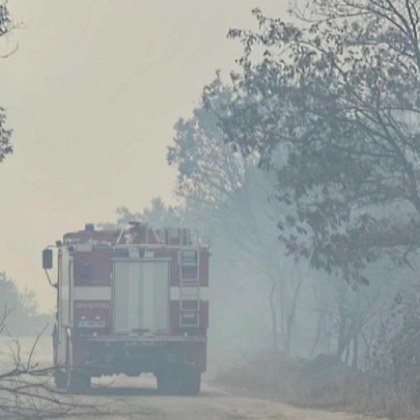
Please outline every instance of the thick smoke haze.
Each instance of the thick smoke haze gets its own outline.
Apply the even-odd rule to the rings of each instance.
[[[1,64],[2,105],[8,110],[8,124],[14,131],[15,154],[0,166],[1,216],[0,267],[23,288],[28,287],[36,291],[42,308],[51,309],[54,305],[54,293],[48,286],[40,269],[39,251],[65,232],[79,229],[86,222],[113,220],[116,207],[122,205],[141,210],[155,196],[160,195],[168,202],[174,202],[173,192],[175,175],[166,162],[166,149],[173,137],[173,125],[181,115],[188,115],[201,94],[202,87],[212,79],[217,68],[228,70],[234,67],[234,58],[240,56],[240,45],[225,38],[229,27],[252,27],[256,25],[249,12],[255,3],[247,0],[201,2],[182,0],[174,2],[160,1],[89,1],[74,0],[70,2],[18,0],[10,2],[9,7],[17,28],[0,47],[5,53],[19,44],[19,50]],[[282,14],[288,2],[265,0],[258,5],[271,14]]]
[[[0,0],[0,413],[22,414],[27,418],[60,417],[66,397],[82,393],[98,418],[104,406],[108,414],[180,419],[284,418],[339,419],[374,417],[420,419],[420,290],[419,286],[420,212],[420,80],[420,0],[202,0]],[[64,407],[77,416],[84,405],[73,401]]]

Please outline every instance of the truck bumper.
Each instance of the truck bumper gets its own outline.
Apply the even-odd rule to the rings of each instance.
[[[142,373],[150,372],[156,375],[170,366],[192,367],[202,374],[206,369],[206,337],[186,337],[182,336],[162,337],[141,337],[103,336],[101,337],[79,337],[77,345],[73,349],[80,349],[80,357],[77,356],[78,351],[74,351],[77,361],[77,365],[86,368],[91,376],[98,376],[124,373],[131,376],[136,376]]]

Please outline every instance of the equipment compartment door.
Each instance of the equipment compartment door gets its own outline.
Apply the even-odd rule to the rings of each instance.
[[[114,297],[114,332],[118,334],[130,333],[138,331],[163,332],[168,331],[169,306],[169,265],[167,261],[125,261],[114,261],[113,291]]]

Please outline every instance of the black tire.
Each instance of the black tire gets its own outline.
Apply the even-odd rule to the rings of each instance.
[[[196,369],[192,368],[185,371],[183,376],[183,380],[181,384],[181,391],[182,395],[189,395],[191,396],[199,394],[201,386],[201,373]]]
[[[54,379],[55,387],[59,390],[66,390],[67,386],[67,376],[65,373],[58,369],[57,368],[54,372]]]
[[[157,376],[157,383],[158,393],[161,395],[176,395],[177,393],[177,386],[175,379],[173,375],[171,375],[171,372],[160,372]]]
[[[178,367],[172,367],[157,374],[157,379],[158,393],[162,395],[196,395],[200,392],[201,380],[201,374],[196,368],[176,366]]]
[[[157,381],[157,385],[158,393],[161,395],[167,395],[169,390],[167,377],[162,373],[160,373],[156,375]]]
[[[85,373],[75,370],[68,373],[67,384],[67,388],[68,392],[73,393],[84,393],[88,392],[91,386],[91,376]]]

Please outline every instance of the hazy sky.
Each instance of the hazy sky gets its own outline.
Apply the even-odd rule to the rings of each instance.
[[[202,87],[212,79],[216,69],[228,70],[234,67],[234,60],[240,53],[239,43],[226,39],[228,27],[251,27],[254,23],[249,10],[256,6],[271,14],[282,15],[288,6],[286,0],[9,0],[10,11],[20,28],[0,44],[0,52],[8,52],[18,41],[20,49],[8,59],[0,60],[0,105],[8,109],[8,126],[14,129],[13,140],[15,151],[0,167],[0,271],[6,271],[22,288],[27,287],[36,291],[43,308],[53,308],[55,293],[49,286],[41,269],[41,250],[67,232],[82,228],[85,222],[114,221],[116,208],[122,205],[139,211],[158,195],[172,203],[175,174],[166,165],[166,148],[171,143],[174,123],[181,116],[187,116],[199,99]]]

